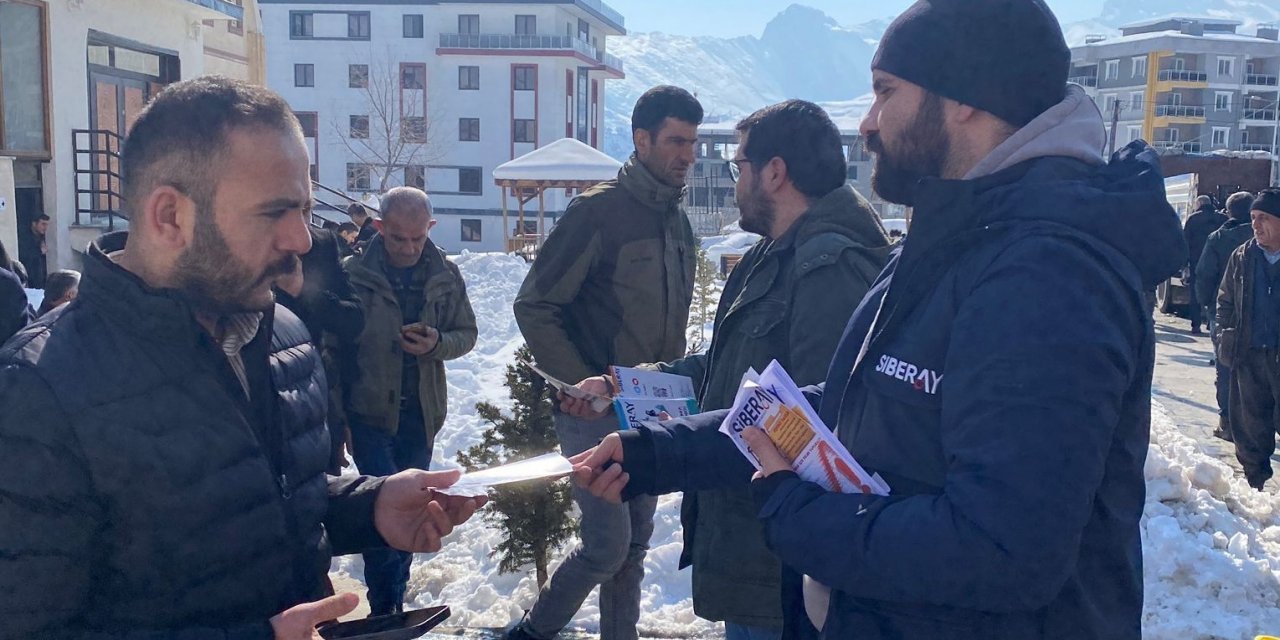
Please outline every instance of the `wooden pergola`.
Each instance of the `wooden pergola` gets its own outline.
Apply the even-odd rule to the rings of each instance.
[[[563,138],[497,167],[493,172],[495,184],[502,189],[504,246],[506,252],[530,256],[535,254],[545,238],[546,192],[553,189],[580,191],[615,177],[621,165],[618,161],[575,139]],[[525,231],[526,208],[535,198],[538,202],[536,231],[531,234]],[[508,203],[509,196],[515,196],[517,203],[517,227],[511,227]]]

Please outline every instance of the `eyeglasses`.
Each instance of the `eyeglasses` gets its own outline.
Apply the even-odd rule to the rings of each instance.
[[[738,159],[728,160],[727,163],[731,179],[735,184],[739,180],[741,173],[741,164],[748,164],[752,160],[744,158],[745,159]]]

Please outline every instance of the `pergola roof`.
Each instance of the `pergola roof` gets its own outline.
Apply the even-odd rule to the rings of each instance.
[[[597,150],[573,138],[563,138],[501,165],[492,170],[496,185],[517,188],[568,188],[572,187],[583,188],[615,178],[621,166],[620,162]]]

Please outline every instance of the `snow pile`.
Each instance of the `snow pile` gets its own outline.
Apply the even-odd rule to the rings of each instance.
[[[1153,402],[1152,441],[1146,464],[1148,497],[1142,524],[1145,576],[1144,638],[1251,638],[1258,634],[1280,634],[1280,496],[1254,491],[1224,463],[1198,449],[1196,442],[1179,431],[1163,407]]]
[[[1153,404],[1152,439],[1146,466],[1148,499],[1142,524],[1146,578],[1144,636],[1148,638],[1246,638],[1280,631],[1280,496],[1254,492],[1225,464],[1199,449],[1195,441],[1179,432],[1163,407]],[[476,348],[467,356],[448,363],[449,418],[437,441],[433,468],[455,467],[454,454],[477,443],[486,425],[475,415],[474,404],[484,400],[505,408],[511,406],[503,384],[505,370],[522,340],[511,312],[512,301],[529,266],[520,258],[493,254],[465,254],[456,259],[466,280],[481,332]],[[448,603],[453,609],[449,627],[502,628],[515,623],[536,598],[533,573],[501,575],[491,554],[500,536],[479,516],[457,529],[439,554],[416,557],[409,585],[411,607]],[[660,501],[643,584],[641,630],[646,637],[711,637],[720,633],[718,626],[693,615],[689,574],[676,569],[681,546],[678,496],[664,496]],[[570,627],[591,634],[598,630],[599,612],[595,593],[589,597]],[[704,240],[704,247],[740,253],[754,241],[741,232]],[[360,556],[346,556],[334,560],[333,570],[360,579],[362,571]]]
[[[709,259],[719,267],[722,256],[727,254],[736,255],[743,255],[762,237],[753,233],[741,231],[736,231],[725,235],[703,237],[701,241],[701,246],[707,253]]]

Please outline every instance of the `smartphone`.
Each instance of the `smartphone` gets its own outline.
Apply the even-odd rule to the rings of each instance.
[[[412,323],[402,326],[402,333],[413,332],[425,336],[429,334],[425,326],[419,322]]]
[[[326,640],[409,640],[420,637],[438,625],[450,616],[449,606],[436,606],[402,613],[379,616],[327,625],[318,629],[319,634]]]

